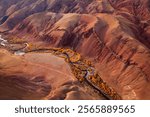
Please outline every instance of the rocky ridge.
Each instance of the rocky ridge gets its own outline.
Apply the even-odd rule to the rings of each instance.
[[[150,89],[149,80],[150,82],[150,71],[149,73],[150,65],[150,20],[150,13],[149,0],[81,0],[64,0],[30,0],[32,1],[26,0],[12,0],[9,4],[4,7],[0,7],[2,9],[0,13],[0,31],[7,34],[8,39],[13,39],[15,40],[20,39],[25,40],[29,42],[34,43],[42,42],[42,45],[50,47],[57,47],[70,48],[78,52],[87,59],[91,60],[96,67],[103,80],[107,82],[111,86],[121,95],[123,99],[150,99],[150,94],[148,93]],[[8,0],[2,0],[2,3],[8,2]]]

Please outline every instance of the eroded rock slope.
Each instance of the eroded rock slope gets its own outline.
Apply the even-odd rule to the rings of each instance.
[[[150,31],[150,0],[11,0],[11,2],[8,0],[2,0],[0,7],[1,8],[0,15],[0,32],[7,34],[8,39],[19,39],[34,43],[41,42],[46,46],[55,47],[70,48],[80,53],[84,57],[92,61],[95,65],[101,77],[121,95],[123,99],[150,99]],[[5,6],[5,2],[9,2],[9,4]]]

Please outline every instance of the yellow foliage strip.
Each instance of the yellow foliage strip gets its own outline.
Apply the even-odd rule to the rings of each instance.
[[[87,81],[92,85],[94,86],[92,87],[95,87],[100,91],[106,96],[110,98],[111,99],[121,99],[121,98],[115,91],[115,90],[108,86],[101,78],[98,74],[99,73],[92,73],[94,71],[92,70],[93,66],[91,62],[83,59],[81,58],[80,54],[75,52],[70,49],[54,48],[44,48],[47,49],[46,51],[51,53],[55,55],[65,59],[66,62],[68,62],[71,68],[73,73],[77,79],[81,82]],[[91,73],[91,74],[89,75],[87,75],[87,73]],[[44,49],[43,50],[44,52]]]

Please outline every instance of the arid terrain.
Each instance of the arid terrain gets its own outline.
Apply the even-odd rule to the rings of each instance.
[[[143,100],[150,99],[150,0],[0,0],[0,36],[1,34],[0,43],[0,99],[106,99]],[[49,52],[41,51],[31,52],[34,50],[43,48],[62,48],[62,53],[69,57],[68,61],[64,58],[50,53]],[[91,62],[92,68],[87,62],[83,62],[83,66],[80,62],[79,56],[73,56],[63,53],[67,48],[74,51],[74,53],[78,53],[81,57],[83,59]],[[70,65],[79,65],[81,71],[74,68]],[[91,84],[83,81],[83,79],[87,79],[89,75]],[[89,71],[92,71],[94,68],[94,73]],[[97,87],[92,87],[92,84]],[[119,96],[121,98],[115,98]]]

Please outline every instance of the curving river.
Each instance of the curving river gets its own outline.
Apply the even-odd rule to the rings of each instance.
[[[75,76],[79,81],[88,83],[91,86],[96,90],[103,94],[107,99],[121,99],[121,98],[114,89],[108,86],[102,79],[96,71],[94,67],[91,63],[90,61],[85,60],[81,57],[79,53],[77,53],[70,49],[56,48],[46,48],[32,49],[28,49],[29,46],[28,43],[18,44],[9,44],[7,40],[3,39],[1,35],[0,36],[0,45],[12,51],[16,55],[21,55],[21,56],[25,54],[30,52],[34,52],[43,53],[43,52],[50,53],[54,55],[65,59],[65,61],[69,64],[72,71]],[[25,50],[26,48],[26,52]]]

